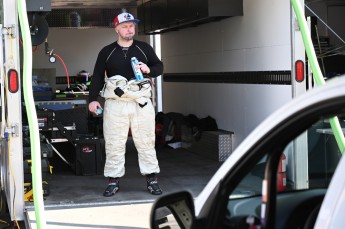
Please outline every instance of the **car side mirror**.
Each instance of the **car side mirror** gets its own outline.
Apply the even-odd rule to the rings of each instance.
[[[152,207],[150,221],[150,228],[155,229],[163,228],[167,229],[172,228],[188,229],[192,229],[193,223],[195,219],[194,206],[193,197],[189,192],[183,191],[184,192],[179,192],[165,195],[161,197],[156,200]]]

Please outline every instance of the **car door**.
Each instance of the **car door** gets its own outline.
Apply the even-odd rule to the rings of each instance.
[[[295,99],[290,103],[280,109],[263,122],[242,142],[228,159],[222,165],[198,197],[194,201],[185,191],[178,194],[164,196],[155,203],[152,210],[151,227],[156,228],[171,223],[170,228],[279,228],[313,228],[325,195],[342,154],[334,137],[335,131],[330,127],[329,119],[337,115],[340,125],[344,125],[345,109],[345,79],[336,79],[324,86],[315,89]],[[299,153],[307,153],[308,157],[305,162],[308,184],[306,188],[301,189],[296,186],[291,178],[299,175],[294,168],[295,161],[293,156]],[[308,141],[307,152],[296,152],[292,146],[301,135],[308,135]],[[157,219],[167,219],[167,215],[172,215],[172,219],[167,220],[162,224],[157,223]],[[165,215],[157,214],[163,208],[169,212]],[[282,162],[287,164],[286,168],[282,169]]]

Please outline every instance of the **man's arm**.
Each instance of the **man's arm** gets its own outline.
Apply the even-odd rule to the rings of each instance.
[[[163,66],[163,62],[159,59],[154,50],[149,44],[146,44],[146,50],[145,54],[147,55],[147,59],[148,59],[147,65],[150,69],[150,73],[148,75],[151,77],[157,77],[163,74],[164,67]]]
[[[91,80],[91,83],[89,89],[89,102],[96,101],[100,91],[102,89],[104,82],[105,73],[106,67],[106,59],[104,54],[105,53],[101,51],[98,55],[95,65],[93,73]]]

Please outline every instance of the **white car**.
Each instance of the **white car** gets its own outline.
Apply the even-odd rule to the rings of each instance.
[[[340,126],[344,127],[345,109],[345,77],[340,77],[328,81],[325,85],[312,89],[304,95],[294,99],[261,123],[234,151],[214,175],[202,192],[194,199],[188,190],[165,195],[156,200],[152,208],[150,223],[151,228],[184,228],[188,229],[245,228],[274,228],[278,229],[283,228],[293,229],[298,228],[345,228],[345,160],[334,136],[344,135],[332,129],[330,123],[330,118],[337,119]]]

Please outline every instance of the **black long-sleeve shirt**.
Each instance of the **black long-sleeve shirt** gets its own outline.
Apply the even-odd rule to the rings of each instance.
[[[163,73],[163,64],[156,54],[152,47],[147,43],[137,40],[133,40],[133,44],[125,51],[123,51],[121,45],[120,47],[116,41],[106,46],[99,52],[95,65],[89,89],[89,102],[96,101],[100,91],[104,84],[104,76],[110,77],[116,75],[121,75],[129,80],[135,77],[134,73],[131,66],[131,57],[137,57],[138,61],[146,64],[150,69],[149,77],[157,77]]]

